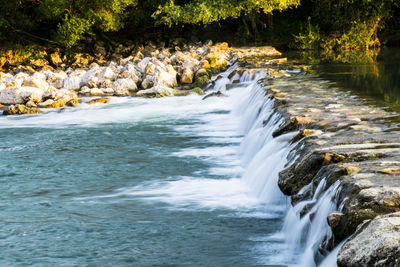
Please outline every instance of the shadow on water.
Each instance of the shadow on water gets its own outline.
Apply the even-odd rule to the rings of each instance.
[[[311,65],[310,73],[319,75],[323,78],[334,82],[334,86],[353,93],[361,98],[366,100],[369,104],[381,106],[400,113],[400,48],[383,48],[376,51],[364,51],[340,53],[306,52],[286,52],[288,59],[298,64],[302,64]]]

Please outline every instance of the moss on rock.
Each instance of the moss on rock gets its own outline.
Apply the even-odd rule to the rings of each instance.
[[[8,109],[3,112],[3,115],[16,115],[31,114],[35,114],[42,113],[42,112],[39,108],[33,107],[26,107],[28,106],[17,104],[19,105],[11,105]]]
[[[102,103],[104,104],[109,102],[110,98],[108,97],[106,98],[97,98],[92,100],[86,103],[89,104]]]
[[[190,90],[189,89],[189,93],[195,93],[199,95],[205,95],[205,93],[200,87],[196,87],[194,88]]]

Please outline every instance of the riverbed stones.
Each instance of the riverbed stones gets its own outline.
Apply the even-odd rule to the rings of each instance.
[[[162,97],[181,96],[186,95],[189,93],[187,92],[178,90],[170,88],[170,87],[159,85],[158,85],[146,90],[137,91],[136,96],[146,97],[150,98],[155,97]]]
[[[175,96],[186,95],[191,93],[204,94],[203,90],[210,81],[210,74],[223,70],[227,65],[233,63],[237,58],[236,54],[254,53],[253,49],[239,49],[231,48],[225,43],[215,45],[203,46],[199,44],[185,45],[183,39],[179,46],[165,47],[157,47],[152,44],[144,46],[125,46],[117,45],[116,50],[109,53],[101,43],[96,43],[95,48],[98,58],[92,58],[86,54],[77,54],[67,57],[61,55],[59,51],[52,52],[49,57],[51,64],[58,69],[49,68],[38,71],[21,68],[14,72],[6,73],[0,73],[0,103],[6,105],[19,104],[32,107],[39,106],[43,108],[53,108],[65,106],[69,103],[78,103],[78,94],[82,96],[98,96],[107,95],[124,96],[133,95],[151,97]],[[272,54],[280,53],[271,48]],[[111,57],[105,62],[106,57]],[[68,62],[73,62],[68,66]],[[48,62],[44,62],[47,66]]]
[[[373,267],[400,266],[400,212],[398,212],[376,217],[372,220],[368,220],[359,225],[353,236],[346,242],[340,250],[338,256],[338,267],[375,266]]]
[[[41,113],[43,112],[39,109],[35,107],[28,107],[24,105],[16,104],[18,105],[13,105],[9,106],[6,110],[3,111],[3,115],[17,115],[32,114],[36,114]]]
[[[188,59],[183,62],[181,68],[180,72],[181,78],[181,83],[185,84],[189,84],[193,83],[194,74],[196,70],[196,69],[199,65],[199,61],[198,60],[191,58],[193,59]]]
[[[98,98],[91,100],[88,102],[87,103],[87,104],[91,104],[102,103],[104,104],[109,102],[110,98],[109,97],[106,97],[102,98]]]
[[[42,99],[44,92],[43,90],[36,87],[28,87],[24,86],[26,87],[8,87],[1,90],[0,91],[0,103],[3,104],[23,104],[29,101],[32,101],[36,103],[40,103]]]
[[[115,91],[122,91],[126,90],[130,92],[136,92],[138,89],[136,83],[130,78],[123,78],[117,80],[113,83],[112,88]]]

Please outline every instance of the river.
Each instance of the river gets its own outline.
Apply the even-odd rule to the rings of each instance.
[[[266,75],[262,72],[242,75],[230,90],[225,90],[231,68],[215,84],[215,90],[223,90],[227,96],[201,100],[200,96],[177,97],[156,99],[114,98],[107,104],[86,105],[48,112],[44,114],[15,117],[0,116],[0,244],[0,266],[295,266],[309,266],[313,252],[306,252],[315,245],[312,240],[300,246],[287,241],[292,229],[308,230],[297,226],[302,222],[291,217],[295,211],[277,187],[278,173],[294,155],[289,153],[292,147],[289,143],[293,133],[273,139],[271,135],[282,118],[272,110],[272,105],[258,81]],[[332,199],[332,195],[319,196],[318,205],[331,205],[325,199]],[[326,231],[326,214],[321,214],[320,232]],[[318,72],[329,80],[329,73],[320,64]],[[339,80],[331,79],[338,85],[348,90]],[[333,257],[326,266],[335,266]]]

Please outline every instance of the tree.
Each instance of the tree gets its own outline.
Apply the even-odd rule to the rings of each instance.
[[[70,47],[74,45],[86,34],[91,34],[95,31],[106,32],[113,31],[117,31],[124,27],[124,20],[128,15],[127,8],[136,6],[138,4],[138,0],[43,0],[38,10],[48,19],[58,21],[57,39],[67,47]]]
[[[159,7],[153,16],[159,22],[171,26],[175,24],[209,24],[213,22],[217,22],[229,18],[238,18],[242,15],[253,13],[258,13],[262,12],[270,15],[275,10],[281,11],[291,7],[295,7],[300,4],[300,0],[241,0],[237,1],[233,0],[205,0],[183,1],[177,1],[171,0]]]
[[[329,49],[335,49],[335,48],[347,50],[366,48],[380,45],[378,37],[378,31],[383,25],[386,19],[390,17],[394,9],[399,5],[398,0],[312,0],[311,3],[315,8],[312,17],[313,23],[326,35],[325,46]]]

